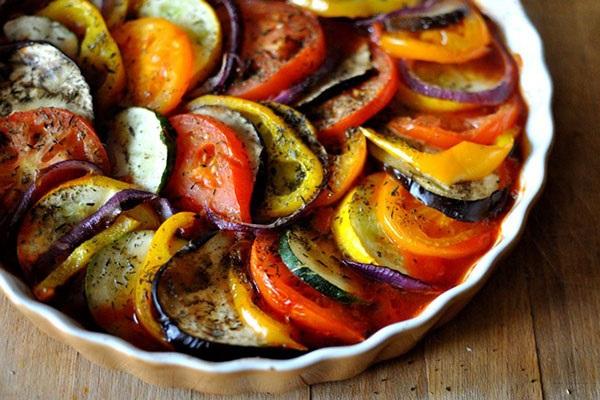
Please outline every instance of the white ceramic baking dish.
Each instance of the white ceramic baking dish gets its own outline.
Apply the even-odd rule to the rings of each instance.
[[[17,308],[42,330],[51,336],[68,344],[87,358],[99,364],[129,372],[148,382],[166,386],[184,387],[206,392],[225,394],[248,392],[283,392],[304,385],[350,378],[360,373],[375,362],[399,356],[413,347],[429,330],[453,317],[475,294],[483,285],[491,274],[498,259],[509,250],[519,237],[528,213],[540,192],[545,179],[546,161],[553,137],[553,124],[551,112],[552,83],[544,61],[540,37],[527,17],[519,0],[478,0],[482,10],[499,24],[512,51],[521,55],[523,62],[521,85],[530,113],[526,131],[530,150],[521,175],[519,196],[502,225],[501,233],[495,245],[477,264],[463,283],[439,296],[418,317],[383,328],[361,344],[319,349],[297,358],[283,361],[253,358],[217,363],[207,362],[184,354],[146,352],[116,337],[86,330],[77,322],[55,309],[34,300],[28,287],[19,279],[0,267],[0,289]]]

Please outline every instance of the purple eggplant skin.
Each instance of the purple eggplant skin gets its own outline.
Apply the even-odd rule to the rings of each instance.
[[[174,264],[170,261],[161,267],[153,281],[152,294],[152,299],[157,315],[157,320],[162,327],[166,339],[177,351],[189,354],[208,361],[227,361],[241,358],[256,357],[271,359],[290,359],[301,355],[306,352],[277,347],[257,347],[233,345],[211,341],[207,339],[195,336],[182,330],[174,319],[168,315],[161,302],[159,291],[162,279],[168,274],[169,269]],[[196,251],[214,236],[214,232],[191,243],[173,257],[182,257],[189,253]],[[202,268],[202,264],[197,267]]]
[[[491,196],[480,200],[468,201],[449,198],[433,193],[425,189],[416,182],[392,167],[386,166],[385,170],[400,182],[410,193],[414,197],[422,203],[441,212],[449,217],[459,221],[475,223],[488,219],[493,219],[499,216],[506,208],[509,203],[510,195],[510,190],[508,187],[494,192]]]

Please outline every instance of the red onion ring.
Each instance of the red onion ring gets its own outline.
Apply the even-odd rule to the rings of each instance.
[[[126,211],[146,202],[152,201],[158,198],[155,194],[133,189],[127,189],[119,192],[113,196],[101,207],[94,213],[84,219],[77,225],[51,245],[49,249],[43,254],[38,259],[31,267],[31,271],[35,278],[42,279],[50,273],[54,267],[65,259],[80,245],[105,229],[124,211]]]
[[[79,178],[86,175],[103,175],[102,169],[89,161],[69,160],[56,163],[40,171],[36,179],[26,190],[22,195],[16,207],[9,214],[5,215],[0,223],[0,228],[5,239],[10,239],[12,242],[12,236],[24,215],[32,205],[38,201],[42,196],[53,188],[67,181]]]
[[[343,259],[344,264],[356,269],[371,278],[391,285],[400,289],[413,292],[433,292],[438,291],[435,287],[397,271],[386,267],[378,266],[371,264],[365,264]]]
[[[230,27],[228,40],[223,54],[221,66],[216,74],[204,82],[204,84],[190,93],[188,97],[198,97],[210,93],[224,93],[227,89],[232,74],[241,63],[239,54],[241,49],[243,25],[240,11],[234,0],[217,0],[217,4],[222,4],[225,8],[229,17],[229,27]]]
[[[433,6],[437,4],[439,0],[423,0],[420,4],[410,7],[405,7],[395,11],[385,14],[380,14],[373,17],[368,18],[364,19],[359,19],[354,21],[354,25],[361,27],[368,27],[375,23],[381,22],[382,23],[388,19],[406,16],[416,16],[422,13],[428,12]]]
[[[477,104],[483,106],[496,106],[505,102],[515,91],[518,79],[518,69],[514,60],[503,45],[498,40],[494,39],[493,45],[499,53],[502,59],[504,66],[504,73],[502,78],[495,87],[477,92],[450,89],[426,82],[411,71],[410,66],[410,62],[406,60],[398,60],[398,69],[400,77],[410,89],[422,95],[430,97],[462,103]]]

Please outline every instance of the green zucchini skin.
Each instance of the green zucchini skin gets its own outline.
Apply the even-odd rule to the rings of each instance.
[[[113,128],[108,138],[107,143],[108,152],[113,165],[113,174],[115,178],[125,180],[137,185],[145,190],[156,194],[160,193],[166,184],[171,173],[175,157],[175,150],[174,131],[166,119],[158,114],[148,109],[140,107],[132,107],[124,110],[117,115]]]
[[[337,253],[335,246],[328,246],[328,238],[316,237],[316,233],[300,228],[293,228],[281,235],[279,245],[279,253],[284,263],[293,274],[318,291],[331,298],[346,304],[361,302],[360,295],[361,289],[359,284],[352,279],[351,275],[345,273],[346,266],[341,263],[342,256]]]

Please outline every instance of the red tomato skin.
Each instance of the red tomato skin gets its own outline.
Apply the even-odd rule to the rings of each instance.
[[[177,154],[174,168],[166,189],[171,199],[183,209],[204,214],[207,207],[218,214],[235,222],[251,222],[250,206],[252,194],[252,178],[247,153],[233,130],[221,122],[211,117],[193,114],[183,114],[170,118],[170,122],[177,133]]]

